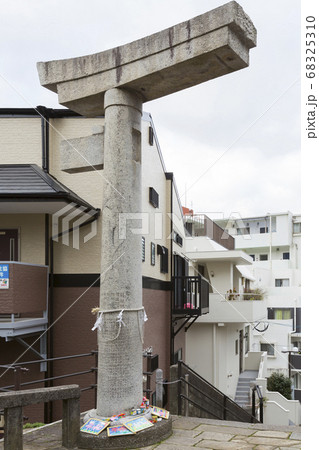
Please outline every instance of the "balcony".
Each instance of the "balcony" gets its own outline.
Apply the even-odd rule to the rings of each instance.
[[[203,323],[240,323],[253,322],[266,319],[267,315],[266,300],[258,300],[254,296],[247,293],[240,294],[236,293],[231,294],[227,293],[213,293],[209,294],[209,313],[203,317],[201,317],[199,321]],[[255,298],[250,300],[247,298]]]
[[[235,246],[235,242],[234,238],[218,225],[207,216],[203,214],[193,214],[191,215],[185,215],[185,222],[186,228],[190,234],[190,235],[195,237],[200,236],[204,236],[208,237],[224,247],[229,250],[234,250]]]
[[[0,286],[0,336],[7,340],[28,334],[40,332],[45,330],[47,325],[47,308],[48,286],[48,270],[47,266],[38,265],[15,262],[0,262],[0,275],[2,275]]]
[[[174,294],[173,315],[178,316],[200,316],[209,312],[209,285],[207,280],[201,276],[179,276],[173,277],[174,289]]]

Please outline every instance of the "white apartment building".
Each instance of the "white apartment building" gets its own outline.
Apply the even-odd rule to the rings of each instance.
[[[233,218],[218,222],[227,232],[235,238],[235,249],[244,251],[252,258],[253,263],[250,269],[253,274],[252,288],[258,288],[264,291],[264,296],[267,308],[267,317],[264,321],[254,323],[251,344],[253,351],[267,351],[267,359],[268,375],[275,371],[292,377],[295,390],[295,398],[299,399],[301,370],[300,363],[301,341],[301,270],[300,266],[301,242],[301,215],[294,215],[290,211],[282,213],[268,213],[264,216],[241,218]]]
[[[248,267],[252,266],[253,260],[246,252],[240,249],[234,249],[234,239],[227,234],[223,235],[223,230],[206,216],[197,214],[186,217],[186,226],[193,238],[186,239],[186,256],[190,262],[190,272],[203,275],[209,281],[209,312],[199,317],[186,333],[186,362],[205,379],[231,398],[235,399],[239,377],[248,369],[247,363],[253,337],[251,324],[264,320],[267,314],[265,303],[261,298],[251,297],[251,301],[247,301],[247,292],[251,292],[250,284],[254,279],[252,272]],[[256,379],[262,351],[257,351],[255,369],[251,378]]]

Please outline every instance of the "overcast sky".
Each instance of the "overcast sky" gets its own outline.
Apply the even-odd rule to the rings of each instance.
[[[242,217],[291,210],[294,214],[300,211],[300,0],[239,0],[242,6],[257,28],[257,47],[250,51],[250,67],[164,98],[144,104],[144,110],[152,114],[167,170],[174,172],[182,203],[198,212],[212,212],[215,217],[226,216],[235,212]],[[36,69],[36,62],[73,57],[102,51],[137,39],[193,17],[223,4],[225,0],[49,0],[0,0],[0,31],[0,107],[34,107],[38,105],[58,108],[57,95],[40,86]]]

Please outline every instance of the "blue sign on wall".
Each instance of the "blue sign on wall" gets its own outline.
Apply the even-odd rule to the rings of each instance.
[[[9,264],[0,264],[0,289],[8,289],[9,287]]]

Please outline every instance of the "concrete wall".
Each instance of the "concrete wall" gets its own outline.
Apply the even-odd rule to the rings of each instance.
[[[278,392],[268,391],[267,388],[267,380],[259,378],[256,381],[258,385],[262,388],[262,393],[266,400],[264,407],[264,423],[267,425],[278,425],[287,426],[291,424],[291,422],[296,425],[301,425],[301,403],[297,400],[288,400]]]
[[[186,363],[194,370],[208,381],[227,395],[234,399],[236,390],[239,373],[239,352],[237,355],[235,343],[238,338],[239,341],[239,332],[242,327],[238,324],[225,324],[221,327],[216,324],[200,324],[196,323],[190,328],[186,334]]]

